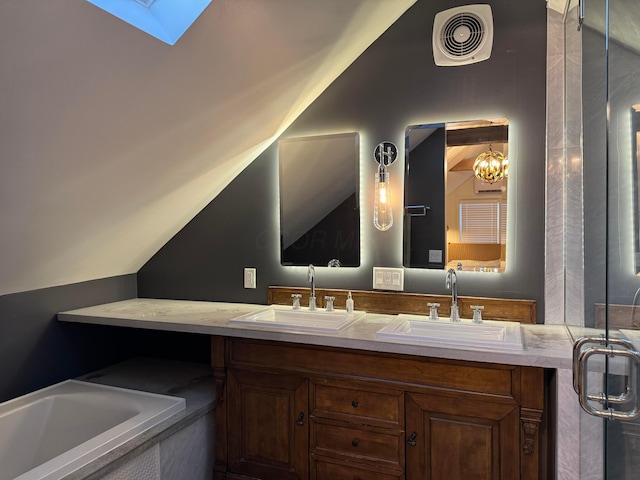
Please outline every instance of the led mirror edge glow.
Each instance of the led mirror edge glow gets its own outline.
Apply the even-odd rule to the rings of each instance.
[[[136,0],[85,0],[88,2],[169,45],[174,45],[198,18],[211,2],[213,0],[182,0],[178,2],[163,0],[155,0],[147,7]]]
[[[409,163],[409,153],[411,149],[409,141],[409,135],[412,130],[444,128],[449,129],[464,125],[471,126],[506,125],[509,129],[509,138],[505,143],[513,163],[517,156],[517,123],[514,119],[503,116],[500,112],[493,112],[487,115],[476,115],[474,120],[462,120],[422,121],[418,119],[406,122],[403,140],[405,151],[403,188],[403,207],[407,203],[406,192]],[[499,268],[487,268],[473,271],[485,273],[506,273],[515,267],[516,233],[516,216],[513,211],[515,207],[507,210],[505,260]],[[511,175],[513,180],[511,188],[507,189],[506,202],[514,206],[517,188],[515,168]],[[407,265],[403,255],[403,266],[407,269],[440,271],[440,268]],[[405,238],[402,242],[405,249]],[[403,230],[407,228],[405,224]]]
[[[356,269],[363,266],[364,237],[363,233],[364,221],[362,213],[362,197],[363,179],[361,173],[363,157],[363,150],[362,133],[352,127],[336,128],[330,132],[322,131],[312,131],[301,134],[294,134],[290,136],[281,136],[276,139],[276,163],[277,163],[275,184],[279,193],[277,197],[278,201],[275,211],[276,221],[280,235],[277,254],[280,266],[289,269],[302,269],[306,271],[308,264],[312,264],[316,267],[340,267],[350,269]],[[282,175],[281,148],[283,144],[311,139],[315,140],[337,138],[352,138],[354,143],[354,151],[357,156],[356,161],[355,180],[354,184],[355,190],[355,207],[358,213],[357,229],[358,227],[357,262],[337,265],[318,264],[314,262],[290,263],[283,261],[283,241],[282,234],[283,230]],[[328,270],[339,270],[334,268]]]
[[[372,269],[371,251],[373,247],[370,245],[371,241],[363,233],[369,225],[370,217],[361,210],[367,199],[363,195],[369,185],[368,177],[361,174],[368,162],[367,156],[368,144],[366,134],[353,128],[346,128],[343,133],[355,132],[358,136],[358,158],[357,195],[360,212],[359,218],[360,238],[360,265],[335,268],[319,265],[313,265],[316,269],[321,267],[323,281],[331,282],[332,287],[339,288],[342,283],[345,288],[351,289],[351,282],[357,281],[360,269]],[[308,265],[284,265],[278,260],[278,266],[289,277],[297,282],[306,277]],[[278,205],[274,212],[274,222],[280,230],[280,208],[278,195]],[[279,168],[276,167],[273,181],[277,189],[279,188]],[[281,253],[280,242],[276,242],[276,253],[279,259]],[[326,135],[326,133],[311,133],[308,135]],[[308,286],[303,280],[301,285]],[[281,137],[278,141],[285,139]]]

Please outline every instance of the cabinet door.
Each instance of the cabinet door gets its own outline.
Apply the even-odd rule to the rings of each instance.
[[[406,397],[406,480],[515,480],[519,479],[519,408],[516,404],[495,403],[490,400],[410,393]]]
[[[228,424],[228,455],[230,471],[263,479],[284,480],[307,479],[309,470],[308,449],[308,380],[302,377],[290,375],[278,375],[239,370],[228,370],[228,400],[227,404]]]

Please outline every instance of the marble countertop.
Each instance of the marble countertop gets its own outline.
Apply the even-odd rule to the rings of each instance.
[[[375,333],[394,317],[390,315],[366,314],[364,318],[337,334],[295,331],[229,324],[230,319],[265,308],[266,305],[194,301],[148,299],[139,298],[58,313],[58,319],[62,321],[149,329],[280,341],[314,345],[340,347],[379,352],[405,354],[439,358],[552,368],[571,369],[572,337],[564,325],[522,325],[524,347],[523,351],[506,351],[437,345],[429,345],[423,342],[396,341],[378,338]]]

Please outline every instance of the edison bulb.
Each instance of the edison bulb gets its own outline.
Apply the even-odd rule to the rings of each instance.
[[[381,231],[387,231],[393,224],[393,220],[391,198],[389,187],[389,175],[384,164],[381,163],[375,176],[375,188],[374,211],[374,226]]]

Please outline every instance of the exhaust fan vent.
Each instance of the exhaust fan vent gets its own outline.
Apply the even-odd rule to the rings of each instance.
[[[439,66],[448,66],[467,65],[485,60],[490,57],[493,43],[493,23],[491,7],[485,4],[479,4],[453,8],[437,13],[434,19],[433,38],[433,51],[435,64]]]

